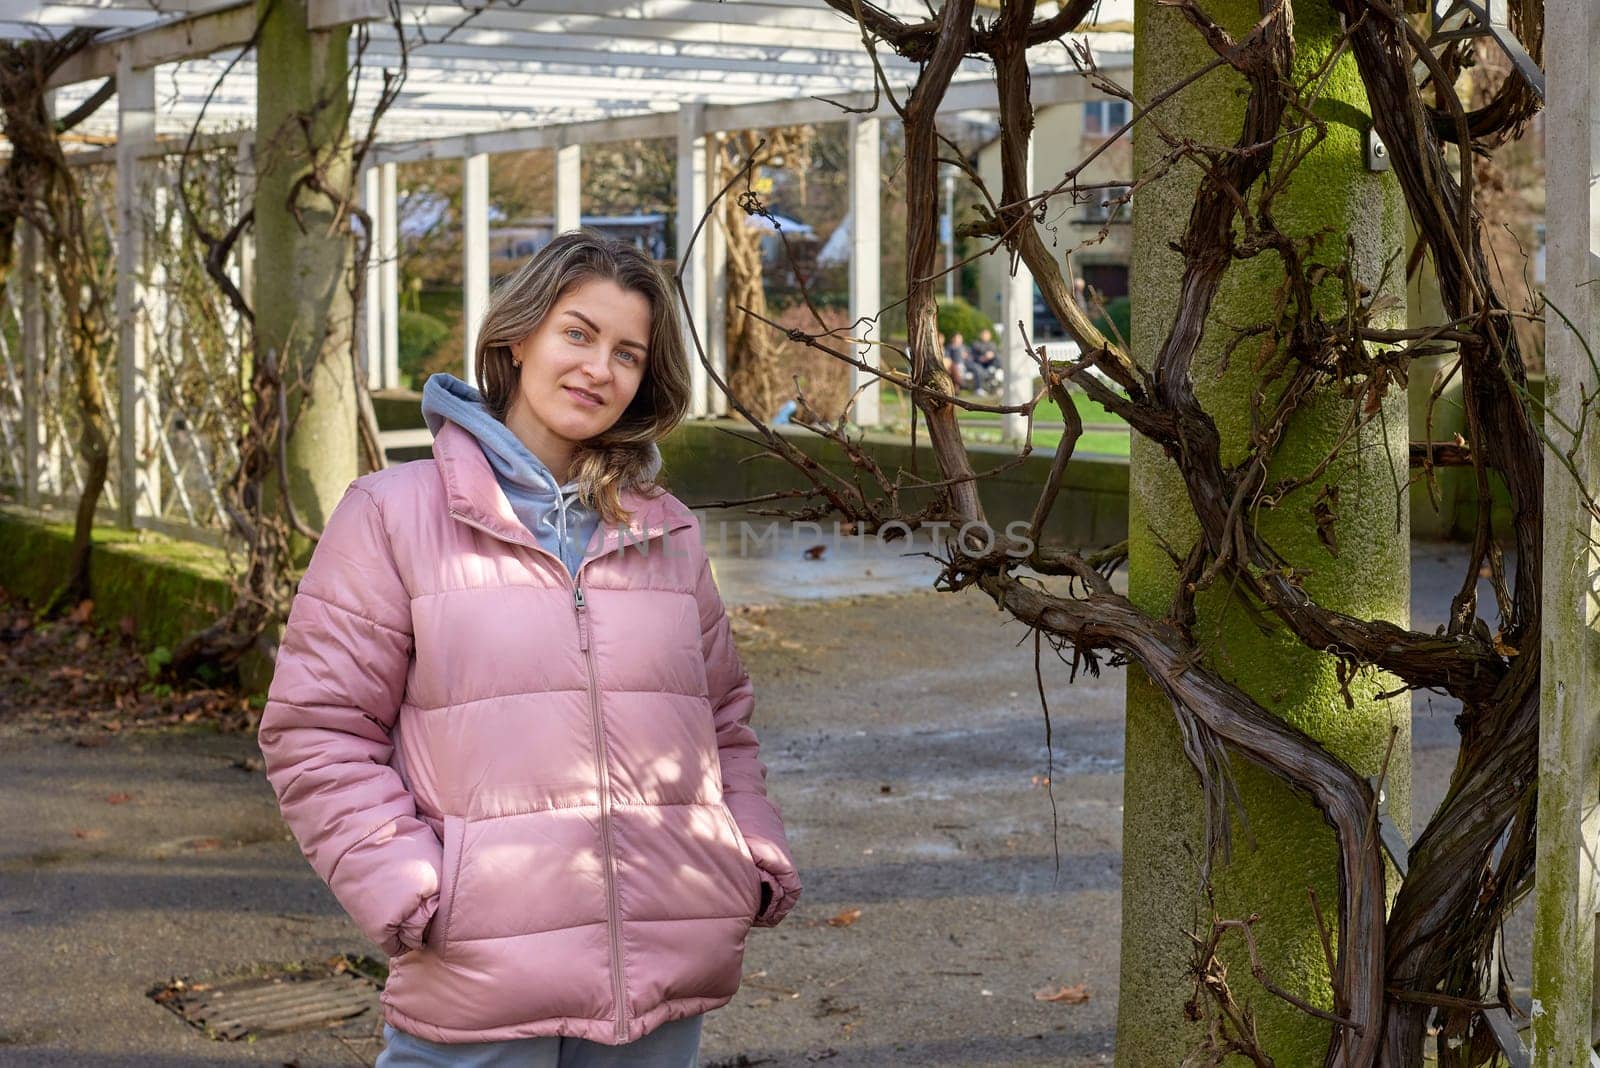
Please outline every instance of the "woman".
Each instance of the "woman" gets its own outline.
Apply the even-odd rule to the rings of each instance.
[[[429,378],[422,406],[435,437],[433,458],[357,478],[330,517],[293,603],[259,733],[269,779],[302,850],[355,922],[392,957],[384,998],[387,1046],[379,1065],[694,1065],[701,1015],[733,997],[748,927],[778,924],[801,892],[778,811],[767,798],[751,717],[753,699],[691,512],[656,485],[659,441],[687,412],[689,372],[674,302],[657,269],[633,248],[587,233],[562,234],[496,290],[474,353],[482,394],[448,375]]]

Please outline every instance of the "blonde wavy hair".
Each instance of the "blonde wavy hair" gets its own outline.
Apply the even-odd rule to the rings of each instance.
[[[662,491],[654,478],[646,474],[654,445],[683,420],[690,406],[690,374],[677,301],[663,274],[645,254],[625,243],[587,231],[572,231],[559,235],[512,274],[493,293],[476,339],[474,363],[484,402],[492,414],[504,423],[521,377],[509,348],[535,331],[563,294],[580,282],[600,277],[647,298],[652,312],[644,376],[633,400],[610,430],[579,444],[569,476],[580,485],[580,499],[609,523],[624,524],[632,518],[621,504],[621,490],[631,486],[650,496]]]

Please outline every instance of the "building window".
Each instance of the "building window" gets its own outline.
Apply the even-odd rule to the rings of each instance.
[[[1102,99],[1084,102],[1084,112],[1083,133],[1086,138],[1105,139],[1113,135],[1128,122],[1131,114],[1129,102],[1121,99]]]
[[[1106,263],[1093,263],[1080,265],[1080,272],[1085,284],[1097,294],[1101,300],[1109,301],[1119,297],[1126,297],[1129,292],[1129,269],[1126,264]]]

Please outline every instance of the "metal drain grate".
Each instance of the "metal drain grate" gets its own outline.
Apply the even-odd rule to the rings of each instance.
[[[378,988],[369,978],[344,971],[312,977],[290,975],[212,985],[173,982],[153,993],[154,999],[212,1037],[223,1041],[308,1029],[343,1022],[370,1012],[375,1019],[379,1011]]]

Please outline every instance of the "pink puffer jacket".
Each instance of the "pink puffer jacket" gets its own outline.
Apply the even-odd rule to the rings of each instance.
[[[626,532],[608,526],[574,578],[517,520],[472,435],[448,423],[435,439],[435,457],[358,478],[331,516],[292,607],[259,733],[270,782],[304,854],[360,928],[393,956],[383,1005],[395,1028],[439,1043],[560,1035],[616,1044],[728,1002],[739,984],[744,943],[766,881],[775,898],[757,922],[776,925],[801,891],[778,811],[767,798],[751,717],[753,698],[691,513],[671,495],[623,494],[634,521]]]

